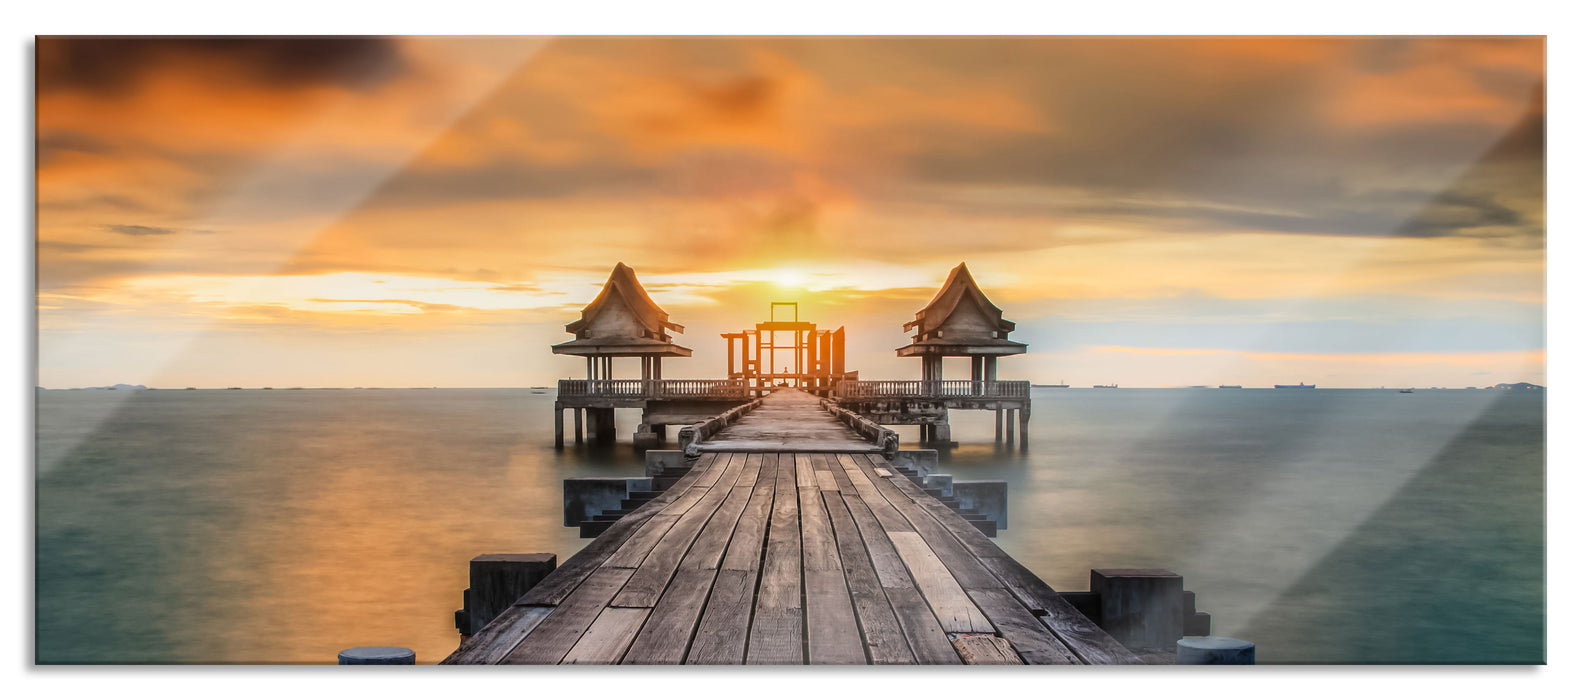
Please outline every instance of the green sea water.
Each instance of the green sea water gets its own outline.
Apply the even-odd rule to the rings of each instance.
[[[561,523],[561,479],[572,476],[641,475],[641,460],[626,444],[602,450],[552,448],[552,396],[521,389],[362,390],[42,391],[37,396],[35,651],[38,663],[333,663],[337,650],[358,645],[399,645],[416,649],[420,663],[437,662],[458,643],[453,623],[471,556],[498,552],[556,552],[563,561],[586,542]],[[1542,392],[1353,390],[1035,389],[1029,451],[996,447],[989,413],[953,412],[955,449],[942,456],[942,469],[960,479],[1002,479],[1010,482],[1010,525],[997,542],[1059,590],[1086,590],[1089,568],[1161,567],[1178,571],[1213,620],[1213,632],[1257,642],[1259,663],[1540,663],[1544,661],[1544,398]],[[638,418],[622,412],[620,434],[627,441]]]

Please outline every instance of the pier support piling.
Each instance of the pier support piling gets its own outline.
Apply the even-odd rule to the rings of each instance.
[[[415,665],[415,652],[409,648],[376,646],[377,647],[357,647],[344,650],[338,653],[338,665]]]
[[[573,408],[574,428],[574,440],[576,444],[582,444],[584,441],[584,409],[580,408]]]
[[[1187,637],[1177,641],[1176,665],[1255,665],[1255,646],[1252,642],[1226,637],[1204,636],[1206,637]]]
[[[473,558],[469,564],[469,588],[465,594],[466,628],[461,631],[467,634],[481,629],[556,569],[557,557],[552,553],[525,553],[521,554],[486,554]]]
[[[1008,529],[1008,485],[1006,481],[990,480],[959,480],[952,483],[952,494],[960,503],[962,507],[975,509],[1002,530]]]
[[[1090,575],[1090,591],[1099,597],[1099,625],[1119,642],[1133,650],[1164,651],[1174,649],[1183,632],[1183,578],[1178,574],[1164,569],[1092,569]]]
[[[555,402],[555,409],[554,430],[555,434],[555,446],[557,450],[564,448],[564,408],[559,402]]]

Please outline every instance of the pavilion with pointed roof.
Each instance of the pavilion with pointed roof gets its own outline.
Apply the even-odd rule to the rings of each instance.
[[[913,331],[912,343],[896,350],[899,357],[921,357],[923,364],[922,380],[943,380],[943,357],[971,357],[973,381],[996,381],[998,357],[1026,353],[1026,344],[1009,340],[1007,335],[1015,329],[1015,323],[1003,318],[1003,311],[992,303],[977,285],[966,265],[962,262],[950,272],[943,286],[928,304],[916,314],[915,319],[903,325],[903,330]]]
[[[551,346],[553,353],[588,358],[588,380],[613,379],[613,357],[637,357],[641,359],[642,380],[661,379],[661,357],[691,357],[692,350],[674,343],[668,331],[684,332],[683,326],[670,321],[667,313],[653,301],[638,280],[633,268],[618,262],[597,297],[582,310],[580,319],[566,325],[566,331],[575,335],[575,339]]]

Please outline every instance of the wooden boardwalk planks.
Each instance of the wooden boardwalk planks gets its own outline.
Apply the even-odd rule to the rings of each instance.
[[[800,531],[795,469],[792,454],[779,455],[773,506],[748,644],[747,664],[805,664],[802,605],[802,545]]]
[[[811,485],[798,489],[801,528],[804,586],[806,606],[807,644],[809,662],[817,664],[865,664],[867,660],[835,536],[822,494],[815,480],[810,477]],[[802,462],[798,459],[799,475]]]
[[[529,633],[501,662],[513,664],[558,664],[593,622],[603,611],[608,602],[631,575],[631,569],[601,567],[588,576],[586,580]]]
[[[598,664],[607,665],[619,663],[651,611],[645,608],[606,607],[599,615],[562,660],[562,664]]]
[[[897,472],[877,454],[796,451],[781,453],[710,452],[668,491],[618,521],[442,663],[689,664],[1000,664],[1139,663],[1137,657],[1091,623],[1038,578],[954,512]],[[793,419],[786,409],[776,420]]]
[[[914,581],[945,631],[949,633],[993,633],[994,629],[942,562],[916,532],[891,533],[891,540],[897,552],[907,567]]]

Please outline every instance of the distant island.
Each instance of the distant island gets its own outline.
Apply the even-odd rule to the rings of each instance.
[[[1497,384],[1488,388],[1503,390],[1542,390],[1546,387],[1526,382],[1518,382],[1514,383],[1505,383]]]
[[[144,385],[131,385],[118,383],[113,385],[106,386],[84,387],[83,390],[146,390],[150,388]]]

